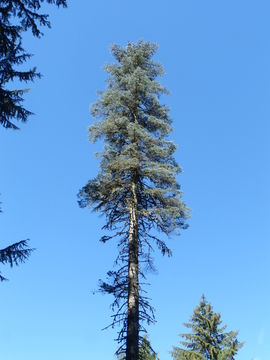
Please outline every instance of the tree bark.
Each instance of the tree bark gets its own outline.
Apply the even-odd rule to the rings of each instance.
[[[139,354],[139,283],[138,252],[138,229],[137,198],[137,187],[136,181],[134,178],[131,187],[131,198],[130,213],[129,236],[129,252],[128,275],[128,306],[127,327],[126,360],[138,360]]]

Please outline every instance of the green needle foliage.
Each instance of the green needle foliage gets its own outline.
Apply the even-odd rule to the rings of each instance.
[[[244,344],[239,342],[237,338],[238,332],[234,331],[225,332],[226,326],[221,326],[222,323],[220,314],[214,312],[211,304],[207,302],[203,295],[199,305],[199,306],[195,308],[190,323],[183,324],[192,331],[190,334],[181,334],[181,337],[186,340],[180,342],[185,348],[174,347],[172,354],[174,360],[202,360],[206,359],[211,360],[234,360],[237,353]]]
[[[145,335],[142,340],[142,342],[139,351],[139,360],[158,360],[157,354],[152,350],[150,342]]]
[[[28,258],[33,250],[33,249],[29,248],[28,245],[28,240],[22,240],[9,246],[3,249],[0,249],[0,263],[6,265],[4,264],[9,264],[12,268],[15,264],[17,267],[20,263],[24,263]],[[7,280],[0,272],[0,280],[1,282]]]
[[[141,344],[139,350],[139,360],[159,360],[158,356],[157,355],[153,350],[151,346],[150,342],[146,336],[145,335],[142,339]],[[126,359],[125,354],[121,354],[116,358],[119,360],[124,360]]]
[[[39,37],[43,34],[40,29],[41,26],[50,27],[48,15],[40,13],[42,0],[0,0],[0,123],[3,127],[13,129],[18,129],[18,126],[14,124],[14,120],[19,121],[26,122],[31,112],[24,108],[22,104],[24,100],[24,95],[29,89],[11,89],[11,83],[15,81],[24,82],[30,82],[41,75],[34,68],[24,71],[19,71],[18,67],[26,63],[31,56],[24,49],[22,45],[22,33],[30,29],[35,37]],[[47,0],[48,3],[60,6],[66,6],[66,0]]]
[[[18,67],[26,63],[31,56],[30,54],[26,53],[22,45],[22,33],[30,29],[35,37],[39,37],[43,34],[40,29],[41,26],[50,27],[48,15],[40,13],[41,5],[44,0],[0,0],[0,123],[4,128],[13,129],[19,129],[13,120],[25,122],[32,113],[23,107],[24,95],[29,89],[11,89],[11,83],[15,81],[18,82],[30,82],[41,75],[34,68],[24,71],[19,71]],[[28,246],[28,240],[22,240],[3,249],[0,249],[0,264],[18,265],[26,260],[30,255],[32,251]],[[47,3],[66,7],[66,0],[47,0]],[[0,274],[0,282],[7,279]]]
[[[22,45],[22,34],[29,29],[35,37],[39,37],[43,34],[40,29],[41,26],[50,27],[48,15],[40,13],[41,5],[46,0],[0,0],[0,124],[5,128],[18,130],[18,127],[13,121],[19,121],[26,122],[31,113],[29,110],[25,109],[22,104],[24,100],[24,95],[29,89],[11,89],[12,82],[30,82],[41,75],[34,68],[24,71],[19,71],[19,66],[24,65],[31,56],[24,49]],[[0,264],[18,265],[28,259],[32,251],[28,246],[28,240],[22,240],[3,249],[0,249]],[[67,7],[66,0],[47,0],[46,3]],[[0,274],[0,282],[7,279]]]
[[[186,228],[185,220],[188,215],[188,210],[181,199],[182,193],[176,177],[181,170],[174,157],[176,145],[167,138],[172,129],[167,106],[160,103],[160,96],[168,92],[156,79],[163,74],[162,66],[151,59],[157,50],[157,45],[141,41],[136,44],[129,43],[125,48],[116,45],[112,47],[112,54],[116,60],[115,64],[105,66],[108,76],[108,89],[100,94],[100,98],[92,107],[91,114],[97,120],[89,129],[90,139],[94,142],[99,139],[104,139],[105,143],[104,151],[100,155],[101,161],[99,174],[79,191],[79,206],[88,206],[104,215],[106,220],[103,229],[107,232],[100,240],[104,242],[114,238],[118,240],[118,256],[116,260],[116,269],[108,272],[108,282],[101,282],[101,290],[114,296],[112,307],[114,311],[112,326],[120,323],[121,329],[117,340],[121,344],[118,353],[125,351],[127,360],[138,360],[140,335],[144,330],[143,322],[150,323],[154,321],[153,310],[143,286],[145,282],[146,270],[153,268],[152,251],[155,244],[164,255],[172,255],[163,238],[159,238],[159,232],[168,235],[178,229]]]
[[[18,265],[21,263],[25,262],[28,258],[33,250],[28,247],[28,240],[22,240],[9,246],[3,249],[0,249],[0,263],[4,265],[7,264],[11,266],[12,268],[14,265]],[[0,280],[1,282],[7,280],[0,272]],[[2,211],[0,207],[0,209],[0,214]]]

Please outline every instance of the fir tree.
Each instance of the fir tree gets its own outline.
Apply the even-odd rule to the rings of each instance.
[[[143,323],[150,323],[154,321],[153,309],[143,287],[147,269],[153,268],[152,254],[153,246],[157,245],[163,255],[171,255],[171,251],[157,233],[168,235],[174,231],[186,227],[185,222],[189,212],[181,198],[182,194],[176,176],[181,170],[173,155],[177,147],[167,138],[172,129],[167,107],[160,103],[160,96],[168,92],[155,78],[163,74],[162,66],[151,59],[158,48],[155,44],[141,41],[136,44],[129,43],[125,48],[116,45],[112,47],[112,54],[116,60],[115,64],[105,66],[108,76],[108,89],[100,94],[100,99],[92,106],[91,115],[98,120],[89,128],[90,137],[92,141],[103,138],[106,144],[101,154],[101,169],[99,174],[79,191],[79,206],[88,206],[104,215],[106,220],[103,230],[113,232],[107,233],[100,240],[104,242],[114,238],[118,240],[118,256],[116,260],[116,269],[108,272],[108,282],[101,282],[101,290],[114,296],[112,307],[114,311],[112,326],[118,324],[122,325],[117,339],[120,344],[119,352],[126,351],[126,360],[138,360],[139,353],[140,333],[145,331]]]
[[[238,332],[236,331],[225,332],[226,326],[222,326],[221,314],[215,313],[211,304],[207,302],[203,295],[199,305],[199,306],[195,308],[190,323],[183,324],[193,332],[186,334],[181,334],[181,337],[186,339],[180,343],[185,347],[183,348],[175,347],[172,353],[174,359],[177,360],[234,360],[237,353],[244,344],[239,342],[237,338]]]
[[[42,26],[50,27],[48,15],[40,13],[42,0],[0,0],[0,124],[6,128],[18,129],[17,125],[14,124],[14,120],[19,121],[26,122],[31,112],[24,108],[22,104],[24,100],[24,95],[28,89],[10,89],[12,81],[30,82],[41,75],[36,70],[36,68],[32,68],[26,71],[19,71],[18,67],[26,62],[32,56],[24,50],[22,43],[22,35],[24,31],[31,30],[34,36],[39,37],[42,35],[40,28]],[[66,6],[66,0],[47,0],[47,3]]]

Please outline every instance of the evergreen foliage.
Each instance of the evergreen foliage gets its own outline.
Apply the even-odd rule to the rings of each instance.
[[[48,15],[40,13],[42,0],[0,0],[0,123],[4,128],[18,129],[18,126],[14,124],[14,120],[19,121],[26,122],[31,112],[24,108],[22,104],[24,100],[24,94],[29,90],[25,89],[11,89],[11,83],[14,81],[27,82],[31,81],[40,76],[35,67],[25,71],[19,71],[18,66],[25,64],[31,55],[25,51],[22,45],[22,35],[24,31],[31,30],[34,36],[39,37],[42,35],[40,28],[42,26],[50,27]],[[60,6],[66,6],[66,0],[47,0],[48,3]]]
[[[21,263],[25,262],[28,258],[33,250],[28,247],[28,240],[22,240],[7,247],[3,249],[0,249],[0,263],[4,265],[9,264],[12,268],[14,265],[18,265]],[[1,282],[7,280],[0,272],[0,280]],[[0,207],[0,209],[0,214],[2,211]]]
[[[152,349],[150,342],[145,335],[142,340],[142,342],[139,351],[139,360],[158,360],[157,355]]]
[[[13,120],[18,121],[26,122],[31,112],[23,107],[24,95],[29,89],[10,89],[11,83],[15,81],[24,82],[32,81],[41,75],[34,68],[24,71],[19,71],[18,67],[26,63],[31,56],[24,49],[22,45],[22,33],[30,29],[35,37],[40,37],[42,34],[40,27],[50,27],[48,15],[40,13],[41,5],[45,0],[4,0],[0,0],[0,123],[4,128],[19,129]],[[0,249],[0,264],[8,264],[12,267],[25,261],[30,255],[32,251],[28,246],[28,240],[22,240],[3,249]],[[66,0],[46,0],[50,4],[67,7]],[[7,280],[0,272],[0,281]]]
[[[192,332],[188,334],[181,334],[181,337],[186,339],[180,343],[185,347],[183,348],[174,347],[172,354],[174,360],[234,360],[237,353],[244,344],[239,342],[237,338],[238,332],[234,331],[225,332],[226,326],[221,326],[222,322],[220,313],[215,313],[211,304],[207,302],[203,295],[199,305],[199,306],[194,309],[194,312],[190,322],[184,324],[187,328],[191,329]]]
[[[111,51],[117,63],[105,66],[108,76],[108,89],[100,94],[100,99],[91,107],[91,114],[97,120],[89,129],[90,139],[94,142],[99,139],[104,139],[105,143],[104,151],[100,155],[101,161],[99,174],[80,190],[79,203],[80,207],[88,206],[104,215],[106,221],[103,229],[107,233],[100,239],[104,243],[112,239],[118,239],[118,255],[116,261],[116,269],[108,272],[108,281],[100,284],[101,290],[114,296],[112,307],[114,311],[112,326],[118,324],[122,325],[117,339],[120,344],[119,352],[126,351],[126,360],[138,359],[140,334],[145,330],[143,323],[150,323],[154,321],[154,313],[144,288],[146,269],[153,269],[152,251],[155,244],[164,255],[171,255],[171,251],[163,239],[157,233],[168,235],[177,230],[186,228],[185,220],[188,216],[188,210],[181,199],[182,193],[176,178],[181,169],[173,156],[177,146],[167,138],[172,129],[167,106],[160,103],[160,96],[168,92],[156,79],[163,74],[162,66],[151,59],[157,50],[157,45],[141,41],[136,44],[128,43],[126,47],[113,46]]]
[[[159,360],[156,353],[153,351],[151,346],[150,342],[146,336],[145,335],[142,339],[142,341],[139,350],[139,360]],[[117,357],[118,359],[119,360],[125,360],[126,358],[124,352]]]

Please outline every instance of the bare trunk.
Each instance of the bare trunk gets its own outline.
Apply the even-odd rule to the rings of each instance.
[[[127,328],[127,337],[126,356],[126,360],[138,360],[139,352],[139,290],[138,267],[138,225],[137,204],[137,200],[136,181],[134,181],[131,188],[132,196],[130,210],[129,238],[129,253],[128,276],[128,305]]]

